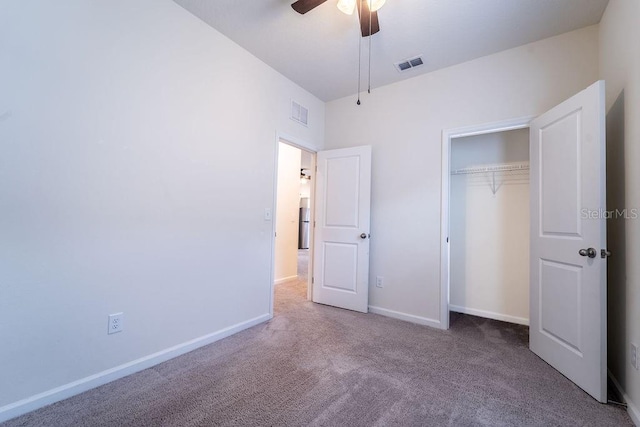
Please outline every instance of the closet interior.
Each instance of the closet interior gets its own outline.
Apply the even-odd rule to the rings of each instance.
[[[453,139],[451,145],[450,216],[450,311],[463,313],[515,323],[528,325],[529,319],[529,129],[518,129],[457,138]]]

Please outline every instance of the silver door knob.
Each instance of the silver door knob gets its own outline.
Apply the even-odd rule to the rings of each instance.
[[[579,251],[579,255],[584,256],[586,256],[590,258],[595,258],[597,253],[595,249],[593,248],[588,248],[586,249],[580,249]]]
[[[368,237],[366,233],[362,233],[360,236],[361,239],[366,239]]]

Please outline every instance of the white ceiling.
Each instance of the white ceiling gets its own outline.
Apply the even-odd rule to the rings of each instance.
[[[371,37],[371,79],[373,88],[384,85],[514,47],[598,23],[609,0],[388,0],[378,12],[381,31]],[[289,6],[294,0],[173,0],[284,75],[325,102],[357,93],[359,27],[357,13],[350,16],[341,13],[336,7],[336,0],[330,0],[305,15],[298,14]],[[424,55],[425,65],[402,73],[395,70],[394,63],[419,54]],[[363,38],[362,43],[362,91],[367,89],[369,38]]]

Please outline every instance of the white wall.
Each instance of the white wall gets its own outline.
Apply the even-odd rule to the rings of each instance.
[[[611,210],[640,209],[640,56],[637,45],[640,38],[640,3],[636,0],[610,0],[600,24],[600,77],[606,81],[607,110],[607,208]],[[630,367],[630,343],[640,344],[640,243],[640,219],[626,219],[619,217],[608,221],[608,247],[613,253],[608,265],[608,363],[610,371],[623,390],[629,406],[629,412],[636,424],[640,426],[640,372]]]
[[[452,170],[460,169],[477,166],[486,166],[506,164],[526,164],[529,160],[529,132],[528,128],[488,133],[464,137],[452,138],[450,161]]]
[[[301,150],[301,157],[302,155],[301,164],[301,168],[308,169],[307,173],[311,175],[313,160],[313,154],[307,151]],[[312,180],[305,180],[303,183],[301,180],[300,191],[300,198],[310,198],[311,194]]]
[[[305,198],[310,198],[311,194],[311,184],[312,186],[311,180],[305,180],[305,182],[301,182],[299,195],[300,199]]]
[[[279,142],[278,165],[276,229],[275,250],[275,281],[278,283],[297,278],[297,257],[299,220],[300,188],[301,150],[290,145]]]
[[[327,149],[371,144],[373,150],[372,209],[370,278],[385,277],[385,288],[377,288],[370,284],[370,305],[412,316],[413,320],[437,326],[440,313],[440,226],[441,140],[442,130],[539,114],[588,86],[598,79],[598,26],[592,26],[383,87],[374,89],[371,94],[361,97],[362,105],[357,106],[355,96],[326,103],[326,143]]]
[[[147,356],[180,350],[183,343],[267,318],[270,310],[273,224],[264,220],[264,208],[274,206],[276,132],[282,132],[321,149],[324,137],[324,104],[169,0],[63,1],[2,1],[0,17],[0,321],[0,420],[63,395],[70,384]],[[310,107],[311,123],[308,129],[288,119],[292,98]],[[107,314],[124,311],[125,331],[107,336]],[[54,396],[39,395],[60,386]]]

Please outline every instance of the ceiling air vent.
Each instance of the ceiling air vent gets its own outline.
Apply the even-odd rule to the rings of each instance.
[[[291,119],[305,126],[308,126],[308,109],[295,101],[292,101],[291,106],[292,106],[291,111]]]
[[[404,60],[394,64],[394,65],[399,72],[403,72],[422,65],[424,64],[422,55],[420,55],[415,57]]]

